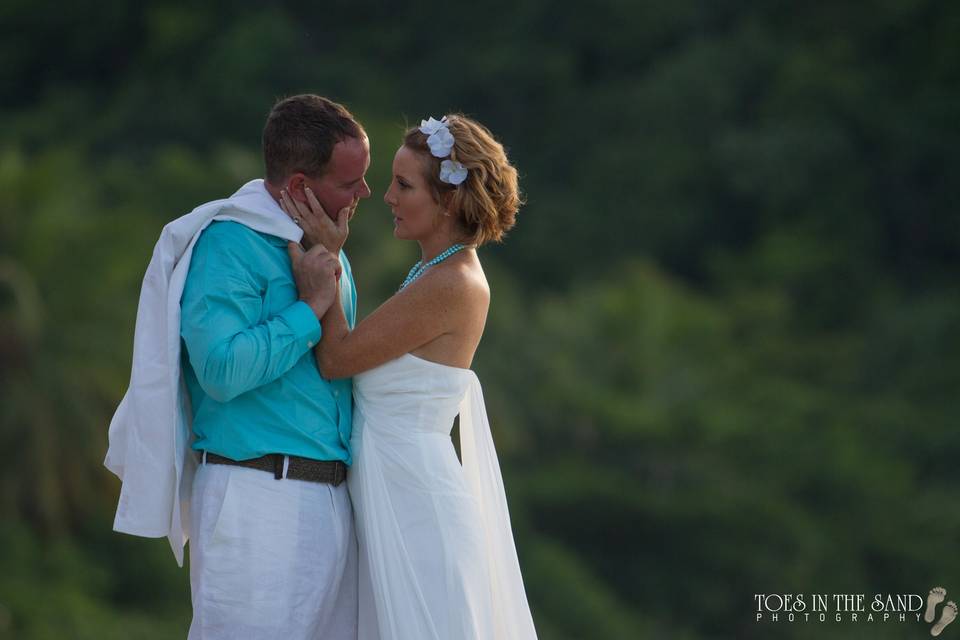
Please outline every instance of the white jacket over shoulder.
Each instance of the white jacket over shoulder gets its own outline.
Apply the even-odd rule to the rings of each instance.
[[[191,414],[188,395],[181,375],[180,302],[194,246],[202,231],[214,221],[227,220],[240,223],[256,231],[297,242],[302,239],[302,230],[290,220],[265,189],[263,180],[257,179],[247,183],[229,198],[205,204],[164,226],[143,280],[136,320],[131,377],[129,387],[111,421],[109,429],[109,446],[104,465],[121,479],[122,485],[114,526],[115,531],[146,537],[167,537],[179,565],[183,565],[183,548],[188,538],[191,488],[196,462],[190,453],[191,433]]]

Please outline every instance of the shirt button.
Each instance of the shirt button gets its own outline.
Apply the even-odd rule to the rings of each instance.
[[[308,341],[308,347],[310,348],[314,347],[314,344],[316,344],[312,341]]]
[[[334,392],[334,396],[337,397],[339,397],[339,390],[335,390]]]

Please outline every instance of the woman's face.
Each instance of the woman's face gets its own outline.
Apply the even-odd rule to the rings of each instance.
[[[394,236],[401,239],[416,240],[425,238],[436,232],[438,216],[442,215],[443,208],[433,198],[430,188],[423,175],[425,162],[418,153],[402,145],[396,153],[393,163],[393,175],[390,186],[384,196],[384,202],[390,207],[394,217]]]

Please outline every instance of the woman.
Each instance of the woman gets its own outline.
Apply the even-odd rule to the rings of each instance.
[[[348,477],[360,544],[360,640],[475,640],[536,638],[517,560],[501,478],[478,379],[469,368],[483,331],[491,295],[475,249],[488,241],[499,241],[513,225],[520,202],[516,171],[488,129],[463,115],[449,115],[439,121],[431,119],[408,131],[394,159],[392,184],[383,198],[394,214],[394,236],[419,243],[422,254],[397,293],[349,332],[339,301],[324,315],[316,356],[321,373],[328,378],[354,377],[353,465]],[[308,230],[330,222],[314,197],[305,205],[284,197],[285,210]],[[462,466],[458,460],[449,436],[456,415],[460,415]]]

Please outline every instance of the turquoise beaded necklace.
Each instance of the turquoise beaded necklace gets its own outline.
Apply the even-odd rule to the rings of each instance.
[[[414,264],[399,289],[402,290],[407,286],[418,278],[424,273],[426,269],[439,263],[465,248],[464,244],[456,243],[425,264],[422,264],[422,260]]]

